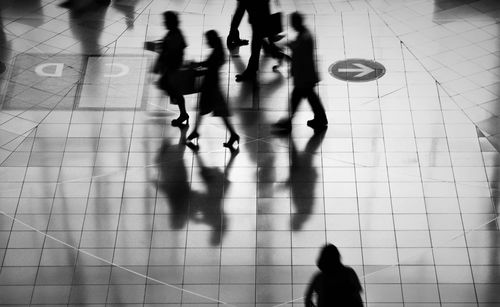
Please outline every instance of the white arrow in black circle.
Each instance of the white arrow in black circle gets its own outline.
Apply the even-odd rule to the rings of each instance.
[[[356,75],[352,77],[354,77],[358,78],[363,77],[375,71],[373,68],[372,70],[372,68],[360,63],[351,63],[355,66],[359,68],[340,68],[339,67],[338,72],[349,73],[359,73]]]

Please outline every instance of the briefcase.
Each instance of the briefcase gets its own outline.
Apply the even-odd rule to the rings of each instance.
[[[281,11],[273,14],[272,13],[269,17],[268,32],[268,36],[271,38],[278,36],[279,34],[283,32],[282,15]]]
[[[144,44],[144,49],[150,51],[157,52],[155,53],[159,53],[161,52],[163,40],[156,40],[152,41],[146,41]]]

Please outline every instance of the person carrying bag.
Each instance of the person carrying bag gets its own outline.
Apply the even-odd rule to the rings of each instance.
[[[179,28],[179,21],[177,13],[173,11],[168,11],[163,14],[165,25],[168,31],[161,44],[161,49],[160,54],[154,66],[153,72],[161,74],[158,84],[159,88],[165,91],[169,95],[171,104],[176,104],[179,108],[180,113],[179,117],[171,122],[172,126],[181,127],[184,123],[189,124],[189,116],[186,110],[185,104],[185,100],[181,91],[175,82],[179,79],[180,70],[182,66],[184,58],[184,50],[187,46],[183,35]]]

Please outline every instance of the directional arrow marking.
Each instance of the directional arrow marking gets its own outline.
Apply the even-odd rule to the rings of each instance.
[[[359,67],[357,68],[339,68],[338,71],[341,72],[358,72],[360,73],[356,75],[353,77],[359,78],[367,75],[375,71],[373,68],[372,70],[372,68],[360,63],[353,63],[353,65]]]

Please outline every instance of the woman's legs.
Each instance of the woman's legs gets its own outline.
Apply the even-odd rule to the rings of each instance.
[[[199,112],[198,112],[196,117],[194,129],[192,131],[187,137],[186,145],[195,151],[197,151],[199,149],[198,142],[199,137],[198,128],[201,122],[201,116]]]
[[[237,135],[232,124],[227,116],[223,116],[222,119],[225,125],[229,131],[231,135],[232,136],[236,134]]]
[[[183,96],[179,94],[180,95],[171,96],[171,99],[175,100],[175,101],[178,106],[180,113],[178,118],[173,120],[172,121],[172,125],[175,126],[179,126],[183,125],[184,121],[186,121],[186,125],[190,124],[189,123],[189,116],[186,110],[185,101],[184,97]]]
[[[183,95],[179,95],[175,98],[179,108],[180,114],[183,115],[183,114],[186,115],[188,114],[186,110],[185,101],[185,97],[184,99]]]
[[[198,112],[196,116],[195,125],[193,131],[193,133],[195,132],[197,133],[199,125],[200,125],[202,118],[202,117],[199,111]]]
[[[222,118],[224,123],[229,131],[230,133],[230,137],[228,141],[224,143],[223,142],[223,146],[229,148],[231,152],[235,152],[238,148],[234,148],[233,145],[236,142],[238,142],[238,147],[240,138],[238,134],[236,133],[232,124],[227,116],[223,116]]]

